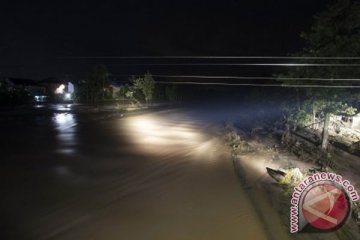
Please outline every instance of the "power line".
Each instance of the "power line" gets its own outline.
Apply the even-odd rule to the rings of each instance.
[[[360,79],[358,78],[347,78],[349,79],[343,78],[301,78],[281,77],[257,77],[237,76],[219,76],[199,75],[158,75],[154,74],[156,75],[152,75],[153,77],[174,78],[189,78],[210,79],[229,79],[250,80],[290,80],[297,81],[301,80],[314,81],[360,81]],[[130,75],[121,75],[124,76],[132,76]],[[121,76],[119,75],[114,75],[117,76]]]
[[[263,66],[266,67],[272,67],[270,66],[277,67],[359,67],[360,63],[107,63],[104,65],[115,66],[122,66],[126,67],[137,66],[185,66],[183,67],[192,66],[210,66],[215,67],[217,66],[222,67],[227,66],[234,67],[238,66],[259,67]],[[0,68],[34,68],[38,67],[49,66],[44,64],[39,65],[0,65]],[[90,62],[86,64],[91,64]]]
[[[301,59],[324,60],[360,60],[360,57],[346,57],[348,56],[340,57],[328,57],[322,56],[316,57],[294,56],[62,56],[56,58],[61,59],[283,59],[281,60],[288,59]]]
[[[267,66],[288,67],[310,67],[314,66],[323,67],[359,67],[360,63],[108,63],[105,65],[124,66]]]
[[[181,82],[167,81],[155,81],[156,83],[163,84],[169,84],[190,85],[213,85],[234,86],[247,86],[268,87],[281,87],[302,88],[356,88],[360,88],[360,86],[356,86],[346,85],[343,86],[339,85],[310,85],[300,84],[302,85],[296,84],[263,84],[243,83],[231,83],[211,82],[195,82],[185,81]]]

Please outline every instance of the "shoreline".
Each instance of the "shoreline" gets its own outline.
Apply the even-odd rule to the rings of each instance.
[[[273,216],[273,219],[267,221],[268,226],[271,226],[271,222],[281,220],[286,232],[290,232],[289,216],[291,198],[286,189],[271,178],[267,173],[265,167],[269,167],[275,169],[299,168],[303,171],[316,166],[315,162],[306,162],[288,150],[286,146],[281,145],[280,140],[275,137],[261,134],[251,134],[251,137],[239,128],[234,128],[230,130],[240,133],[237,146],[232,143],[227,142],[230,148],[235,173],[238,177],[240,183],[248,194],[255,207],[262,203],[257,199],[262,198],[266,199],[272,209],[278,217]],[[315,234],[320,239],[356,239],[360,237],[359,225],[350,217],[349,222],[342,228],[334,232]],[[336,172],[348,179],[355,185],[360,182],[359,176],[354,176],[348,168],[344,168],[340,172],[337,168]],[[297,239],[301,240],[309,239],[310,233],[302,233],[300,234],[294,234],[290,235],[292,239]],[[271,210],[265,207],[260,205],[259,211],[265,212],[260,214],[263,215]],[[249,145],[248,149],[243,147],[245,144]],[[339,156],[333,161],[339,161]],[[353,155],[357,159],[360,165],[359,158]],[[248,173],[256,173],[251,175]]]

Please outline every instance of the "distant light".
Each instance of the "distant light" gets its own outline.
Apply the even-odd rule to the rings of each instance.
[[[57,89],[56,87],[55,94],[63,94],[65,89],[65,85],[63,84],[61,84]]]
[[[68,93],[74,93],[74,83],[73,85],[70,81],[68,84]]]
[[[35,95],[34,98],[35,101],[38,102],[45,102],[46,100],[46,96],[42,95]]]
[[[70,93],[66,93],[64,96],[64,99],[67,100],[71,100],[71,94]]]

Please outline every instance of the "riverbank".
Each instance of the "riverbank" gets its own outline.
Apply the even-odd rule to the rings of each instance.
[[[233,124],[227,124],[224,128],[225,136],[225,140],[229,146],[229,150],[232,154],[232,159],[236,173],[242,186],[246,189],[254,205],[258,206],[263,216],[268,216],[269,230],[275,233],[280,229],[271,229],[271,221],[280,221],[284,231],[289,232],[289,215],[291,195],[291,190],[285,188],[272,179],[266,171],[266,167],[274,169],[285,169],[298,168],[303,172],[315,167],[319,167],[316,162],[311,160],[311,156],[305,159],[300,155],[294,153],[290,148],[292,144],[284,144],[279,133],[259,126],[251,130],[238,128]],[[360,177],[357,171],[360,167],[360,158],[338,149],[334,149],[332,156],[332,160],[337,169],[331,170],[350,180],[359,190]],[[296,239],[303,240],[316,238],[321,240],[334,239],[360,239],[360,234],[359,227],[352,217],[345,226],[335,232],[316,234],[296,234],[292,235],[292,239]],[[269,216],[269,209],[260,204],[265,201],[258,201],[259,198],[267,199],[271,209],[277,214]],[[302,141],[298,140],[294,144],[301,145]],[[317,154],[314,151],[313,156]]]

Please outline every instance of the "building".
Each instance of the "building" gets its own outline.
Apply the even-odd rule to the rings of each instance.
[[[43,102],[47,101],[46,88],[36,81],[31,79],[15,78],[8,78],[4,80],[6,82],[9,91],[15,90],[27,92],[31,97],[33,97],[34,101],[39,102]]]
[[[46,94],[48,97],[50,101],[57,102],[63,102],[72,101],[73,99],[74,90],[74,86],[71,82],[54,78],[47,78],[45,79],[40,81],[40,83],[46,90]]]

